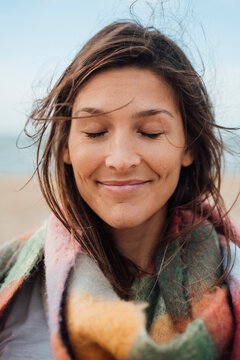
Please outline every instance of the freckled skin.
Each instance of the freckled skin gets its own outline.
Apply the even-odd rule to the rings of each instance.
[[[64,161],[72,165],[78,189],[82,197],[99,217],[114,229],[125,229],[138,227],[150,222],[155,223],[164,221],[166,206],[178,183],[181,167],[190,165],[192,161],[191,154],[185,150],[185,141],[182,120],[172,92],[166,83],[159,77],[148,70],[128,67],[124,68],[104,70],[92,77],[79,92],[73,104],[72,116],[89,116],[88,110],[81,110],[88,108],[99,109],[106,112],[125,106],[106,115],[72,120],[68,143],[64,156]],[[107,190],[100,182],[115,180],[128,180],[131,179],[140,179],[148,182],[133,191],[117,194]],[[136,113],[151,109],[162,109],[167,111],[156,115],[141,117],[133,117]],[[160,134],[154,138],[149,138],[146,134]],[[92,139],[89,134],[99,134]]]

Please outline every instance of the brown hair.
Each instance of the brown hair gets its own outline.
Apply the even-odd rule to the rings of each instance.
[[[213,110],[203,81],[180,48],[171,40],[154,28],[146,28],[133,22],[115,22],[105,28],[98,33],[83,47],[46,97],[37,103],[25,127],[27,134],[27,125],[32,122],[35,127],[35,133],[31,136],[38,144],[36,170],[42,192],[50,208],[93,259],[97,262],[120,296],[127,297],[133,276],[134,265],[119,253],[110,237],[102,221],[89,207],[81,197],[76,186],[72,166],[64,163],[62,154],[67,142],[70,128],[72,106],[75,98],[82,85],[92,76],[103,69],[130,66],[147,69],[160,76],[170,85],[173,90],[177,100],[183,121],[187,145],[191,149],[194,159],[192,165],[182,168],[179,183],[168,204],[168,217],[169,223],[176,209],[191,209],[194,215],[192,224],[181,230],[180,234],[170,234],[166,231],[164,241],[168,244],[178,236],[185,236],[186,242],[192,230],[196,228],[211,216],[213,207],[203,214],[199,220],[195,220],[197,213],[203,208],[203,204],[206,199],[211,199],[218,211],[221,219],[225,213],[223,200],[220,194],[221,176],[221,163],[224,146],[221,137],[216,135],[217,126],[214,120]],[[230,233],[224,228],[226,238],[230,239]],[[45,142],[42,148],[43,139]]]

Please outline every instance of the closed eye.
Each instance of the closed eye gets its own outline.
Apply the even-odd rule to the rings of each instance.
[[[147,137],[152,139],[156,139],[157,138],[164,133],[148,133],[140,131],[139,132],[142,136]]]
[[[106,131],[101,131],[103,132],[91,133],[85,132],[86,136],[90,138],[94,138],[102,136],[106,133],[108,132]]]

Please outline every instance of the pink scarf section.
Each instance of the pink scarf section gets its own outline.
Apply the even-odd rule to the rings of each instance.
[[[49,219],[47,230],[45,246],[45,257],[46,279],[47,303],[48,313],[48,317],[51,341],[56,359],[66,360],[70,359],[66,349],[62,342],[60,335],[61,309],[63,293],[65,289],[67,278],[71,269],[74,265],[77,254],[81,252],[80,245],[72,238],[70,234],[59,220],[52,214]]]
[[[45,246],[46,287],[47,297],[48,318],[50,331],[51,341],[54,352],[55,358],[60,360],[71,360],[61,338],[60,331],[62,301],[67,279],[71,269],[74,265],[77,254],[82,252],[80,246],[71,236],[59,220],[53,215],[51,215],[48,223]],[[228,278],[227,283],[231,296],[233,308],[233,313],[235,321],[235,328],[232,353],[230,359],[233,360],[240,360],[240,228],[233,224],[231,224],[235,237],[235,243],[230,243],[234,265]],[[191,213],[187,211],[182,211],[177,215],[175,223],[175,231],[177,231],[178,224],[182,221],[186,222],[190,220]],[[216,226],[222,249],[223,255],[226,253],[226,243],[222,232],[221,225]],[[218,213],[214,212],[210,221],[215,224],[218,219]]]

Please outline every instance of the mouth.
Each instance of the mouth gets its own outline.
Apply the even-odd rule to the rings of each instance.
[[[97,181],[97,184],[107,191],[117,194],[118,193],[120,194],[132,192],[137,190],[150,183],[152,181],[148,180],[144,180],[132,179],[130,180],[125,180],[121,181],[117,180],[99,181]]]

